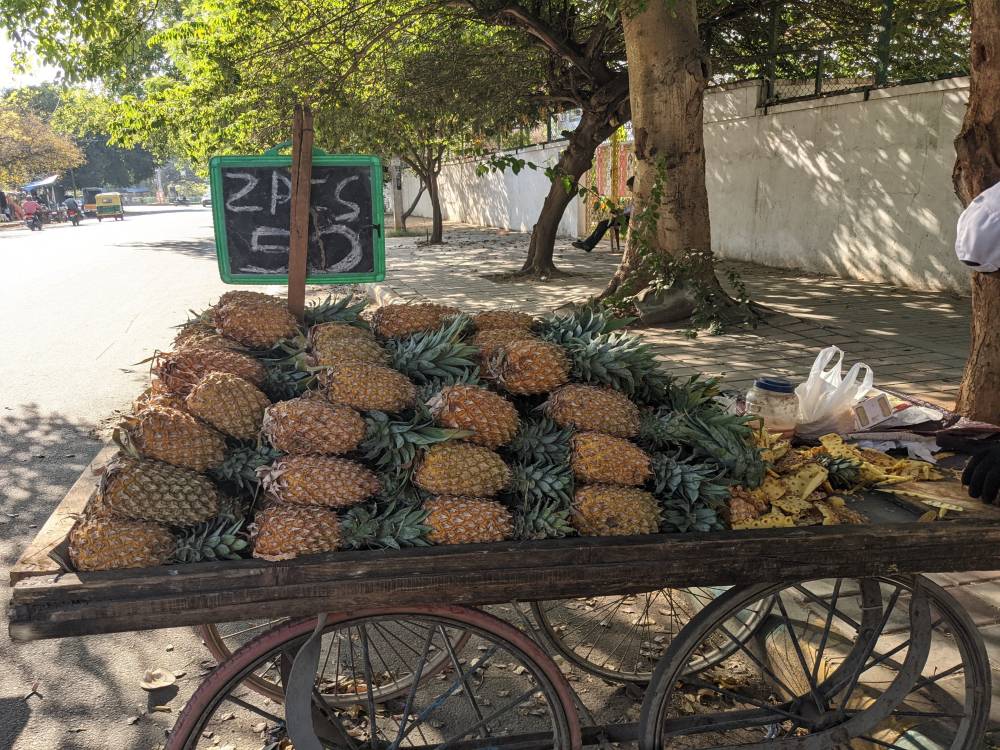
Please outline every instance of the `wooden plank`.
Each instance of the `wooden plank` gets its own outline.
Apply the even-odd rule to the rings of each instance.
[[[135,630],[254,618],[311,615],[319,611],[441,603],[489,604],[519,599],[574,597],[647,590],[667,586],[726,585],[839,576],[860,576],[1000,568],[1000,524],[957,521],[942,523],[786,529],[640,537],[624,539],[571,539],[471,547],[443,547],[382,553],[340,553],[303,558],[291,563],[242,562],[111,573],[93,573],[29,579],[15,586],[9,618],[11,639],[22,640]]]
[[[305,282],[307,276],[312,166],[312,153],[314,137],[312,111],[307,107],[296,105],[294,112],[292,163],[291,170],[292,187],[291,192],[290,227],[287,304],[291,312],[301,322],[304,314]]]
[[[100,478],[93,471],[106,464],[117,451],[117,447],[109,444],[104,447],[91,462],[76,481],[9,572],[9,578],[11,586],[28,577],[44,575],[53,575],[60,572],[60,566],[49,557],[50,552],[62,543],[96,489]]]

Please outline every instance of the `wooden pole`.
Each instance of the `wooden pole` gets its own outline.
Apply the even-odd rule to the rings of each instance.
[[[292,139],[290,245],[288,272],[288,304],[290,311],[300,320],[304,319],[305,285],[309,237],[309,216],[312,166],[312,153],[314,137],[312,112],[307,106],[295,105]]]

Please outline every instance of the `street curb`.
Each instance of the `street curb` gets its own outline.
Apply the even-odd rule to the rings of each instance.
[[[385,283],[377,283],[366,283],[366,295],[371,302],[378,306],[401,303],[404,302],[403,297],[396,292],[392,287]]]

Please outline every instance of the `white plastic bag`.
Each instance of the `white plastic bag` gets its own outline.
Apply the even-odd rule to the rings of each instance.
[[[797,434],[804,439],[815,439],[825,434],[834,433],[845,434],[854,430],[853,406],[863,400],[872,387],[874,380],[873,370],[865,363],[856,363],[843,375],[844,352],[834,345],[822,350],[816,357],[807,380],[798,386],[795,391],[799,400]]]

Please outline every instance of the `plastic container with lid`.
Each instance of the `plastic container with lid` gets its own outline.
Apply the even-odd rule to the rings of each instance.
[[[779,377],[761,377],[756,380],[746,395],[746,413],[759,416],[763,420],[765,428],[770,432],[779,433],[786,438],[794,435],[798,416],[798,397],[795,392],[795,387],[789,380]]]

